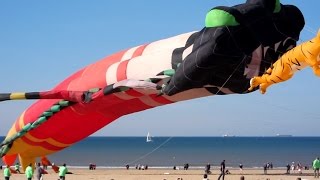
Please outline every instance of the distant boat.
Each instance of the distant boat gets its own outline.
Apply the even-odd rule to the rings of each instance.
[[[281,134],[277,134],[276,137],[293,137],[293,135]]]
[[[235,135],[231,135],[225,134],[221,137],[237,137]]]
[[[148,132],[146,140],[146,142],[152,142],[152,139],[150,133]]]

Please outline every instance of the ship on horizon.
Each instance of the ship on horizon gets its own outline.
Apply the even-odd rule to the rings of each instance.
[[[285,134],[276,134],[276,137],[293,137],[293,135]]]
[[[222,137],[237,137],[234,135],[224,134]]]

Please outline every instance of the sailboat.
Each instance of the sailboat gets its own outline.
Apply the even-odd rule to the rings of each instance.
[[[151,142],[152,141],[150,133],[148,132],[146,140],[146,142]]]

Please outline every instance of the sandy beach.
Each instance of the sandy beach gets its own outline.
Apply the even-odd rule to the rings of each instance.
[[[66,179],[69,180],[165,180],[176,180],[181,177],[184,180],[202,180],[204,171],[199,169],[195,170],[183,170],[161,169],[155,169],[141,170],[131,169],[127,170],[123,169],[110,169],[106,168],[93,170],[77,168],[69,168],[69,171],[74,174],[67,174]],[[268,179],[273,180],[295,180],[299,177],[302,179],[314,179],[312,170],[307,170],[300,174],[296,173],[292,174],[285,174],[285,169],[280,169],[268,170],[268,174],[264,175],[262,169],[244,169],[242,173],[237,169],[230,169],[231,174],[226,175],[225,178],[227,180],[239,180],[242,175],[244,176],[246,180],[264,180]],[[44,177],[45,180],[57,180],[59,175],[55,173],[50,169],[48,169],[48,173]],[[24,174],[13,174],[10,180],[25,180],[26,178]],[[216,169],[209,175],[209,179],[217,179],[219,175],[219,171]]]

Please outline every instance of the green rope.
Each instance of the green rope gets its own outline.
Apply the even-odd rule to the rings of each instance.
[[[49,117],[53,115],[53,112],[47,111],[46,110],[43,114],[43,116]]]
[[[48,110],[44,111],[40,117],[38,117],[38,119],[31,123],[26,124],[21,130],[10,137],[5,139],[1,144],[0,155],[0,157],[3,157],[10,149],[14,141],[19,138],[23,136],[28,132],[33,129],[37,128],[40,125],[47,121],[53,114],[58,112],[62,110],[62,109],[71,105],[72,105],[72,103],[63,99],[55,104]]]

